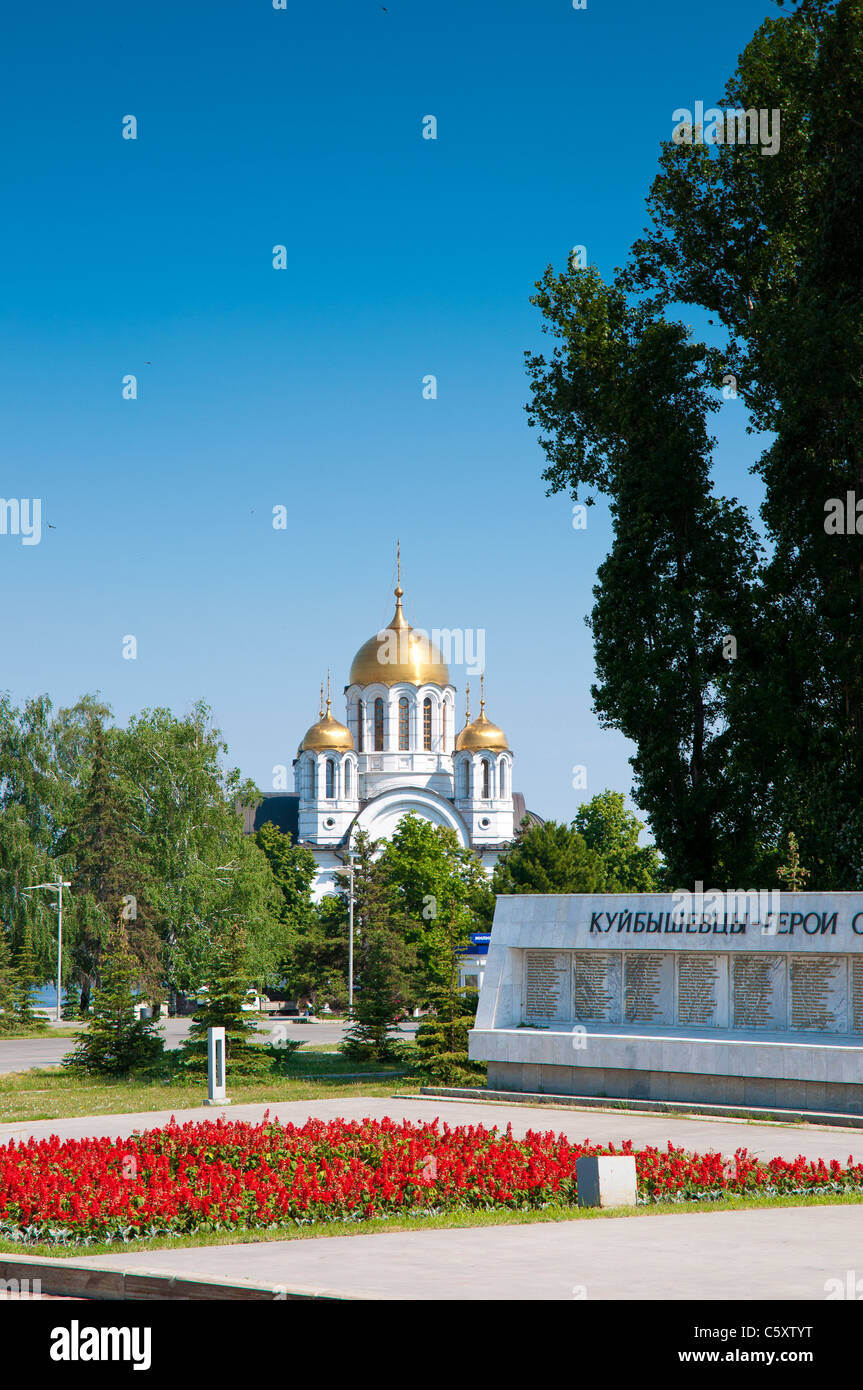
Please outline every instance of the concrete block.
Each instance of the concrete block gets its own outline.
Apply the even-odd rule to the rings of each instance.
[[[635,1206],[637,1199],[636,1169],[634,1156],[586,1156],[578,1159],[576,1165],[578,1204],[585,1207],[606,1207]]]

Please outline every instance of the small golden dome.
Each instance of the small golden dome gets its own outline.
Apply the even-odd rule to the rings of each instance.
[[[418,685],[428,683],[443,686],[450,685],[450,676],[442,654],[426,635],[419,634],[412,629],[403,612],[401,602],[403,591],[398,584],[395,590],[396,608],[388,627],[365,642],[355,655],[350,669],[349,684],[363,686],[379,683],[389,686],[402,682]]]
[[[468,707],[466,713],[466,724],[456,737],[455,751],[509,751],[509,746],[504,732],[500,727],[488,720],[485,714],[485,702],[483,694],[479,716],[471,723],[469,705],[469,684],[467,690]],[[482,688],[484,693],[484,675],[482,681]]]
[[[331,701],[328,697],[326,704],[326,714],[322,712],[319,720],[308,729],[298,749],[298,754],[308,750],[319,751],[350,751],[354,749],[354,741],[349,729],[331,716],[330,710]]]

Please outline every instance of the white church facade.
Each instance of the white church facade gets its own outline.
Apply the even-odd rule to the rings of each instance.
[[[513,791],[513,755],[503,730],[486,716],[484,690],[478,717],[471,719],[468,706],[463,727],[457,728],[456,692],[443,654],[423,630],[411,628],[402,606],[403,591],[399,582],[395,590],[396,608],[389,626],[368,639],[355,654],[345,689],[345,722],[333,717],[329,692],[318,718],[301,739],[293,765],[294,794],[266,794],[261,805],[245,812],[249,832],[270,819],[313,853],[319,867],[313,890],[315,901],[337,890],[336,876],[347,867],[356,833],[364,830],[373,841],[391,838],[403,817],[412,812],[437,825],[452,829],[463,847],[472,849],[489,875],[501,853],[509,847],[526,811],[523,797]],[[465,959],[462,975],[474,968],[481,980],[485,951],[477,942],[476,960]]]

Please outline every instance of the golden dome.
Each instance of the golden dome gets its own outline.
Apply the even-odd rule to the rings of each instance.
[[[456,736],[455,751],[509,751],[509,746],[505,734],[501,728],[489,720],[485,714],[485,699],[481,697],[481,707],[479,716],[471,723],[469,708],[469,685],[467,689],[468,707],[466,713],[466,725]],[[484,690],[484,677],[482,682]]]
[[[321,751],[350,751],[354,749],[354,740],[348,728],[332,717],[330,711],[331,701],[328,697],[326,704],[326,713],[321,712],[321,718],[308,729],[298,749],[298,754],[308,750]]]
[[[403,612],[401,602],[403,591],[398,584],[395,590],[396,608],[388,627],[365,642],[355,655],[350,669],[349,684],[363,686],[379,683],[389,686],[402,682],[418,685],[425,683],[446,686],[450,684],[450,676],[442,654],[426,635],[417,633],[409,624]]]
[[[501,728],[487,719],[482,710],[477,719],[465,726],[456,737],[455,751],[509,751],[509,746],[505,734]]]

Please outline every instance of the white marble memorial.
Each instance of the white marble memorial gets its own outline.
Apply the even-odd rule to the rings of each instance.
[[[489,1088],[562,1094],[710,1102],[751,1107],[863,1113],[863,894],[739,894],[695,896],[681,907],[681,895],[528,895],[498,898],[476,1023],[470,1038],[470,1057],[487,1062]]]

